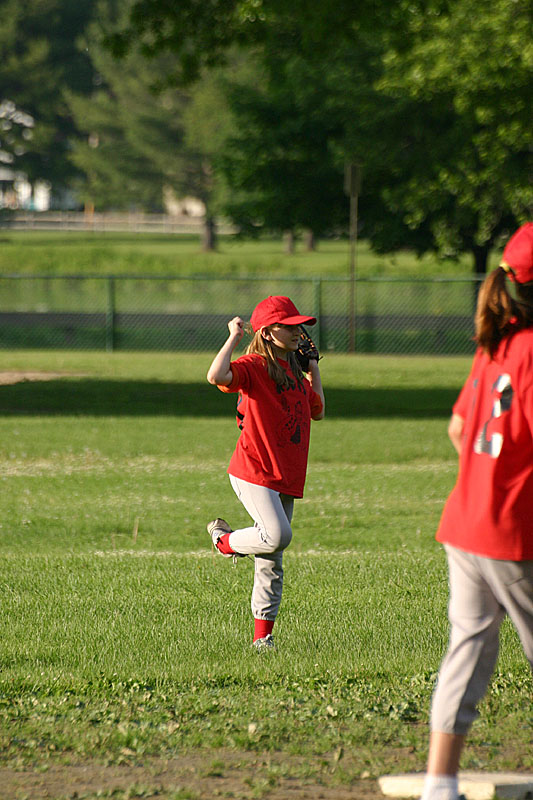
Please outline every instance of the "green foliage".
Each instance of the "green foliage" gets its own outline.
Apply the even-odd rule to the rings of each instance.
[[[530,8],[527,2],[508,3],[504,0],[488,5],[482,0],[455,0],[445,13],[428,14],[408,4],[406,40],[391,45],[385,54],[383,74],[377,89],[392,102],[392,133],[398,134],[400,124],[410,117],[413,123],[406,133],[407,137],[421,133],[420,147],[410,148],[415,158],[399,161],[399,148],[391,144],[391,154],[396,160],[397,180],[386,191],[386,203],[391,210],[400,212],[408,229],[429,228],[434,245],[440,252],[452,255],[467,250],[474,253],[478,273],[485,270],[484,258],[498,236],[509,231],[529,217],[533,199],[529,177],[531,170],[530,88],[532,59],[530,35]],[[398,145],[405,148],[409,138],[398,136]],[[431,155],[428,160],[420,161],[424,148]],[[381,231],[376,239],[386,240],[387,234]]]
[[[192,195],[205,204],[208,229],[210,233],[213,215],[217,209],[217,194],[223,191],[222,182],[215,174],[213,167],[214,155],[222,142],[229,122],[223,94],[216,75],[209,75],[196,88],[187,90],[176,88],[169,79],[173,68],[173,58],[167,54],[158,55],[148,61],[137,47],[118,65],[101,44],[106,34],[117,25],[111,2],[100,2],[100,20],[87,31],[87,40],[93,66],[98,75],[98,85],[89,98],[72,93],[68,96],[71,109],[85,138],[74,143],[71,159],[85,177],[79,191],[85,199],[100,209],[135,207],[161,211],[165,192],[169,192],[174,199]],[[205,243],[210,247],[214,245],[212,239]]]
[[[329,145],[340,134],[341,126],[335,107],[327,110],[329,88],[326,80],[301,59],[294,56],[288,61],[270,58],[268,74],[252,86],[234,82],[228,98],[235,118],[236,134],[227,141],[221,159],[221,167],[232,192],[225,210],[243,233],[253,234],[263,230],[278,232],[310,229],[316,236],[346,228],[347,206],[343,192],[342,170],[335,162]]]
[[[112,19],[112,4],[100,3],[101,20],[87,31],[87,46],[91,53],[92,64],[98,75],[97,85],[91,96],[85,97],[70,93],[68,97],[71,109],[87,139],[75,142],[71,158],[73,163],[86,175],[85,198],[101,208],[137,206],[161,211],[165,183],[180,192],[183,188],[186,170],[195,168],[189,162],[192,155],[183,152],[183,115],[186,99],[182,92],[171,89],[156,91],[155,85],[166,73],[170,61],[167,57],[150,64],[137,53],[132,53],[119,69],[109,54],[101,46],[103,31],[115,24]]]
[[[420,2],[352,2],[337,0],[327,6],[277,0],[215,0],[207,5],[194,0],[162,5],[151,0],[105,1],[80,5],[69,0],[29,1],[23,5],[8,0],[0,27],[0,77],[5,98],[36,118],[33,133],[18,149],[17,165],[30,176],[72,186],[74,175],[82,174],[79,196],[102,207],[161,208],[163,187],[201,198],[207,207],[206,245],[213,247],[214,216],[226,210],[244,232],[309,228],[316,233],[346,230],[348,219],[341,185],[345,163],[361,164],[363,180],[359,204],[362,235],[382,254],[404,248],[451,258],[469,252],[476,272],[485,271],[490,251],[532,213],[531,168],[530,90],[532,65],[529,4],[524,0],[463,0]],[[104,41],[123,56],[117,63],[104,48]]]
[[[238,193],[228,206],[235,219],[249,230],[258,224],[280,228],[280,216],[289,227],[302,217],[295,195],[305,207],[305,217],[323,185],[324,203],[316,206],[323,225],[331,225],[331,182],[347,161],[363,166],[363,187],[359,206],[363,233],[381,253],[409,247],[420,253],[434,251],[450,258],[469,251],[477,273],[486,270],[488,254],[502,235],[508,235],[531,214],[531,136],[528,99],[531,76],[530,10],[527,1],[488,3],[484,0],[357,4],[337,0],[331,6],[310,9],[302,3],[220,0],[203,9],[193,0],[156,14],[150,0],[135,0],[130,20],[114,43],[124,50],[139,36],[148,52],[170,51],[176,56],[178,79],[189,81],[201,74],[202,68],[222,61],[236,43],[245,48],[266,72],[266,82],[254,93],[243,93],[235,108],[242,125],[233,151],[225,153],[226,169]],[[211,18],[224,20],[223,29],[209,28]],[[298,180],[303,170],[307,181]]]
[[[68,89],[84,95],[90,91],[92,82],[92,67],[86,51],[78,49],[77,42],[92,16],[95,2],[78,3],[72,0],[28,0],[22,3],[17,0],[7,0],[3,4],[0,26],[0,72],[1,100],[9,100],[36,120],[32,138],[24,141],[24,152],[17,156],[16,168],[28,174],[31,180],[44,179],[52,181],[56,189],[66,186],[73,177],[73,168],[67,157],[71,139],[77,131],[63,93]]]
[[[225,0],[211,4],[209,11],[205,5],[197,0],[188,0],[170,11],[166,9],[164,13],[150,0],[132,3],[128,25],[125,31],[109,31],[106,41],[116,55],[123,56],[141,39],[144,54],[153,56],[166,49],[179,52],[179,61],[174,70],[174,75],[180,82],[184,79],[188,82],[198,78],[203,68],[220,63],[222,53],[239,38],[239,31],[246,23],[246,11],[240,12],[240,0]],[[166,17],[166,25],[160,25],[162,16]]]

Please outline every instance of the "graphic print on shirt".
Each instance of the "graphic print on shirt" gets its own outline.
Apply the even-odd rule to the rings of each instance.
[[[513,396],[513,390],[510,375],[505,373],[499,376],[493,385],[491,391],[492,395],[496,395],[493,404],[492,412],[491,416],[484,425],[476,438],[474,445],[474,452],[477,454],[484,454],[488,455],[492,458],[497,458],[500,454],[503,444],[503,434],[500,432],[493,432],[489,437],[488,429],[493,420],[500,418],[502,414],[510,410]]]
[[[279,384],[276,385],[276,390],[278,394],[282,394],[288,391],[295,390],[297,385],[295,381],[288,374],[287,376],[288,386],[286,386]],[[297,387],[301,390],[303,388],[299,382]],[[305,395],[305,388],[304,393]]]
[[[283,410],[283,419],[279,425],[277,431],[277,441],[279,447],[284,447],[289,444],[299,445],[301,441],[301,424],[303,417],[303,407],[302,402],[298,400],[292,408],[286,397],[282,395],[281,402]]]

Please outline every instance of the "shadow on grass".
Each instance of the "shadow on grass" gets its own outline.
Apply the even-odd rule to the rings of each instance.
[[[135,416],[156,415],[212,417],[231,417],[235,411],[236,395],[225,395],[209,384],[146,381],[90,379],[59,380],[27,382],[0,386],[0,416],[75,415],[104,416]],[[436,387],[414,388],[362,388],[353,389],[333,388],[327,390],[327,415],[331,418],[368,418],[391,417],[417,418],[448,417],[458,391]]]

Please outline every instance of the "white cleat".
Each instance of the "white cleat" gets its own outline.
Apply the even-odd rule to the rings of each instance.
[[[231,554],[220,553],[217,546],[218,542],[222,535],[232,532],[232,529],[226,521],[220,518],[218,518],[207,524],[207,531],[211,538],[213,546],[220,554],[226,557],[231,557]]]
[[[212,541],[213,549],[225,558],[232,558],[234,565],[237,559],[243,557],[242,554],[234,553],[222,553],[218,547],[218,542],[222,535],[233,532],[233,530],[227,522],[220,518],[218,518],[207,524],[207,529]]]
[[[252,646],[256,651],[261,652],[269,650],[274,650],[275,648],[274,638],[273,638],[272,634],[267,634],[266,636],[258,639],[253,642]]]

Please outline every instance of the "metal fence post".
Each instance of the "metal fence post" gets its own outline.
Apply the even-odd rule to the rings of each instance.
[[[319,351],[321,347],[321,323],[320,323],[322,299],[322,282],[320,278],[313,278],[313,301],[314,315],[317,319],[316,332],[313,333]]]
[[[106,352],[113,352],[115,344],[115,283],[114,278],[108,276],[107,283],[107,300],[106,323]]]
[[[352,163],[348,165],[345,170],[345,190],[350,199],[349,231],[350,245],[350,287],[349,310],[349,351],[353,353],[356,349],[356,288],[357,270],[356,266],[357,258],[358,214],[358,202],[361,186],[361,165]]]

